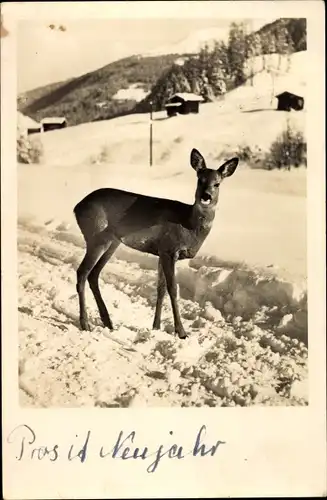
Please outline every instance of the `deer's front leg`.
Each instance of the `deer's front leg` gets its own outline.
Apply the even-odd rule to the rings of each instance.
[[[167,289],[165,276],[164,273],[160,257],[158,263],[158,273],[157,294],[157,298],[156,307],[153,325],[153,329],[160,329],[161,317],[162,306],[165,294]]]
[[[181,322],[180,313],[179,313],[177,293],[177,285],[176,281],[175,272],[176,256],[174,255],[164,254],[160,256],[163,271],[166,279],[167,288],[171,301],[174,319],[175,331],[182,340],[188,336],[185,331]]]

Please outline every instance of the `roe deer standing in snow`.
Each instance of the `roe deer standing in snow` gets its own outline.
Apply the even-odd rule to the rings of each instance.
[[[77,271],[77,290],[79,298],[80,316],[80,325],[83,330],[89,330],[85,301],[85,285],[87,279],[93,294],[104,326],[114,329],[105,304],[100,293],[98,281],[100,272],[121,243],[131,248],[159,257],[158,268],[157,300],[153,328],[160,329],[161,311],[164,297],[167,289],[170,296],[174,320],[175,331],[181,339],[187,337],[181,321],[177,299],[177,288],[175,274],[175,264],[179,259],[194,258],[210,231],[215,215],[215,208],[218,202],[220,184],[223,179],[232,175],[238,164],[238,158],[233,158],[225,163],[217,170],[207,168],[204,158],[197,150],[193,148],[190,158],[191,165],[196,172],[198,178],[194,205],[189,205],[176,201],[151,197],[111,188],[98,189],[87,196],[73,208],[77,222],[86,241],[86,254]]]

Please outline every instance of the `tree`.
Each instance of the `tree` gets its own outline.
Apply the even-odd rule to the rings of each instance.
[[[190,85],[191,89],[192,92],[199,95],[200,94],[199,73],[199,69],[198,58],[191,56],[185,63],[183,67],[183,72],[186,78]]]
[[[221,95],[225,93],[226,92],[226,88],[224,75],[222,70],[219,65],[218,63],[216,67],[212,72],[210,82],[214,95]]]
[[[215,96],[212,88],[210,84],[208,83],[204,83],[202,89],[201,94],[202,98],[203,96],[204,102],[212,102],[215,100]]]
[[[198,60],[198,64],[200,72],[204,70],[207,70],[210,64],[212,56],[209,47],[210,46],[206,43],[201,49],[199,53]]]
[[[255,33],[251,33],[247,36],[246,41],[246,57],[248,62],[249,70],[249,75],[251,80],[251,84],[253,87],[254,67],[254,58],[256,54],[255,53]]]
[[[273,59],[271,56],[276,53],[276,38],[274,33],[272,32],[271,32],[268,37],[268,51],[270,58],[269,64],[271,68],[273,65]]]
[[[226,91],[226,83],[229,77],[228,51],[227,47],[225,43],[220,41],[216,41],[214,45],[212,52],[212,61],[208,73],[208,77],[214,93],[216,95],[223,95]]]
[[[287,66],[286,71],[289,72],[291,67],[291,62],[292,58],[291,57],[294,51],[294,46],[293,41],[289,33],[287,33],[287,38],[286,36],[287,42]]]
[[[261,44],[262,52],[261,50],[263,63],[262,69],[264,70],[266,69],[267,55],[269,52],[269,37],[267,33],[265,32],[264,31],[261,35]]]
[[[235,87],[242,84],[246,81],[246,77],[244,72],[244,68],[246,59],[246,43],[245,28],[243,24],[232,23],[230,27],[227,52],[228,54],[228,63],[231,76]]]
[[[200,95],[201,91],[199,82],[197,78],[195,76],[192,80],[191,85],[191,89],[192,93],[197,94],[195,95]]]
[[[281,65],[282,57],[286,55],[288,51],[288,32],[285,25],[281,25],[276,31],[276,51],[278,54],[278,69],[280,69]]]
[[[213,51],[215,57],[223,76],[223,79],[227,77],[229,73],[228,56],[228,48],[226,44],[222,41],[220,42],[216,42]]]
[[[307,48],[306,40],[307,36],[306,31],[307,20],[304,18],[293,18],[285,20],[285,24],[287,24],[287,29],[291,39],[293,47],[295,51],[299,51],[306,50]]]
[[[253,40],[255,56],[260,56],[262,52],[261,38],[259,34],[255,32]]]

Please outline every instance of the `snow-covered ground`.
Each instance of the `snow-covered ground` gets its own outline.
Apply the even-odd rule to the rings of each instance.
[[[305,283],[305,171],[275,173],[244,170],[234,185],[232,180],[222,188],[221,205],[214,228],[198,257],[178,265],[182,317],[191,338],[181,341],[172,334],[172,316],[168,297],[164,311],[163,332],[151,331],[156,291],[156,258],[121,248],[104,269],[100,286],[116,328],[112,333],[102,327],[89,289],[87,299],[93,329],[92,334],[78,330],[78,307],[75,272],[83,256],[83,242],[71,213],[73,206],[86,192],[100,185],[121,185],[125,188],[166,194],[181,199],[190,199],[194,193],[187,175],[160,176],[143,183],[142,174],[121,171],[110,175],[110,167],[93,166],[83,172],[73,168],[19,165],[19,226],[18,230],[21,387],[21,404],[48,406],[59,405],[164,405],[305,404],[308,396],[306,391],[307,321]]]
[[[93,299],[88,289],[87,298],[93,332],[81,332],[78,327],[78,302],[75,287],[75,271],[83,256],[83,250],[67,231],[33,227],[27,223],[19,225],[19,314],[21,403],[36,406],[129,406],[140,405],[225,406],[263,404],[306,404],[308,400],[307,387],[307,349],[304,342],[306,330],[302,323],[306,321],[306,296],[296,296],[289,284],[257,277],[239,268],[214,267],[200,261],[193,262],[196,268],[180,266],[179,273],[181,315],[190,337],[183,341],[174,336],[171,310],[168,298],[164,307],[162,332],[151,330],[155,303],[156,275],[152,261],[145,256],[138,261],[123,253],[112,259],[103,272],[100,284],[104,298],[112,315],[116,331],[111,332],[101,326]]]
[[[266,150],[289,119],[292,126],[305,130],[305,113],[281,113],[269,108],[270,90],[258,74],[254,87],[246,86],[227,95],[225,101],[203,105],[199,114],[166,119],[163,113],[156,114],[154,124],[154,166],[148,164],[149,121],[147,115],[133,115],[105,122],[91,123],[43,134],[45,153],[44,163],[39,165],[18,165],[18,229],[21,404],[29,406],[119,406],[158,405],[171,406],[290,405],[307,404],[306,193],[306,171],[300,168],[289,172],[252,170],[241,164],[236,173],[222,185],[219,207],[212,231],[195,260],[178,263],[178,277],[181,313],[189,338],[183,341],[174,336],[170,303],[166,297],[161,332],[151,330],[156,294],[156,258],[120,247],[103,271],[99,285],[115,326],[113,333],[102,328],[91,292],[87,288],[87,301],[93,332],[81,332],[78,327],[78,303],[75,285],[77,268],[84,254],[84,243],[73,216],[73,207],[87,193],[100,187],[110,186],[192,203],[197,178],[189,165],[190,150],[196,146],[208,160],[209,166],[219,167],[218,157],[231,157],[240,145],[258,146]]]

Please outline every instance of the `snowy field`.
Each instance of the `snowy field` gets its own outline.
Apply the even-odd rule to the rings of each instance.
[[[181,116],[167,120],[163,113],[156,113],[154,124],[154,166],[148,164],[149,121],[147,115],[133,115],[109,121],[81,125],[43,134],[45,161],[39,165],[18,165],[18,256],[20,367],[20,400],[22,405],[42,407],[83,406],[117,407],[154,406],[207,406],[304,405],[308,403],[307,380],[306,221],[306,171],[301,168],[289,172],[253,170],[242,164],[233,176],[222,184],[219,206],[212,231],[195,259],[178,264],[177,278],[179,285],[181,317],[190,338],[181,341],[174,335],[170,302],[166,297],[161,331],[151,331],[156,295],[156,258],[120,247],[101,273],[100,287],[115,327],[113,333],[102,327],[91,292],[87,287],[87,300],[92,332],[81,332],[78,327],[78,300],[76,290],[76,270],[84,255],[84,243],[73,216],[73,207],[87,193],[100,187],[116,187],[141,193],[193,203],[196,175],[188,163],[191,147],[197,147],[208,160],[208,166],[219,167],[222,157],[232,157],[238,146],[245,144],[267,149],[289,120],[293,126],[305,131],[305,113],[286,113],[273,111],[269,95],[260,91],[264,75],[257,75],[258,81],[253,87],[247,86],[230,93],[223,102],[203,105],[198,116]]]
[[[163,332],[151,331],[156,293],[156,258],[121,247],[104,269],[100,286],[115,325],[114,333],[102,328],[93,298],[88,289],[87,300],[93,329],[92,334],[78,330],[78,302],[75,288],[76,270],[83,256],[84,244],[72,215],[72,207],[85,192],[100,185],[114,185],[135,190],[142,185],[142,174],[133,178],[131,170],[127,176],[121,168],[121,182],[116,168],[112,182],[102,180],[110,171],[110,166],[99,168],[99,178],[76,169],[19,165],[19,223],[18,227],[21,397],[22,404],[42,406],[82,405],[127,406],[136,404],[155,405],[194,405],[305,404],[307,400],[306,386],[307,328],[305,282],[305,171],[269,172],[245,170],[223,186],[220,204],[213,229],[201,251],[195,259],[178,264],[181,314],[190,338],[183,342],[174,336],[170,304],[167,297],[163,315]],[[147,180],[144,190],[191,201],[195,180],[190,167],[190,174],[158,179]],[[272,188],[268,190],[268,175]]]

